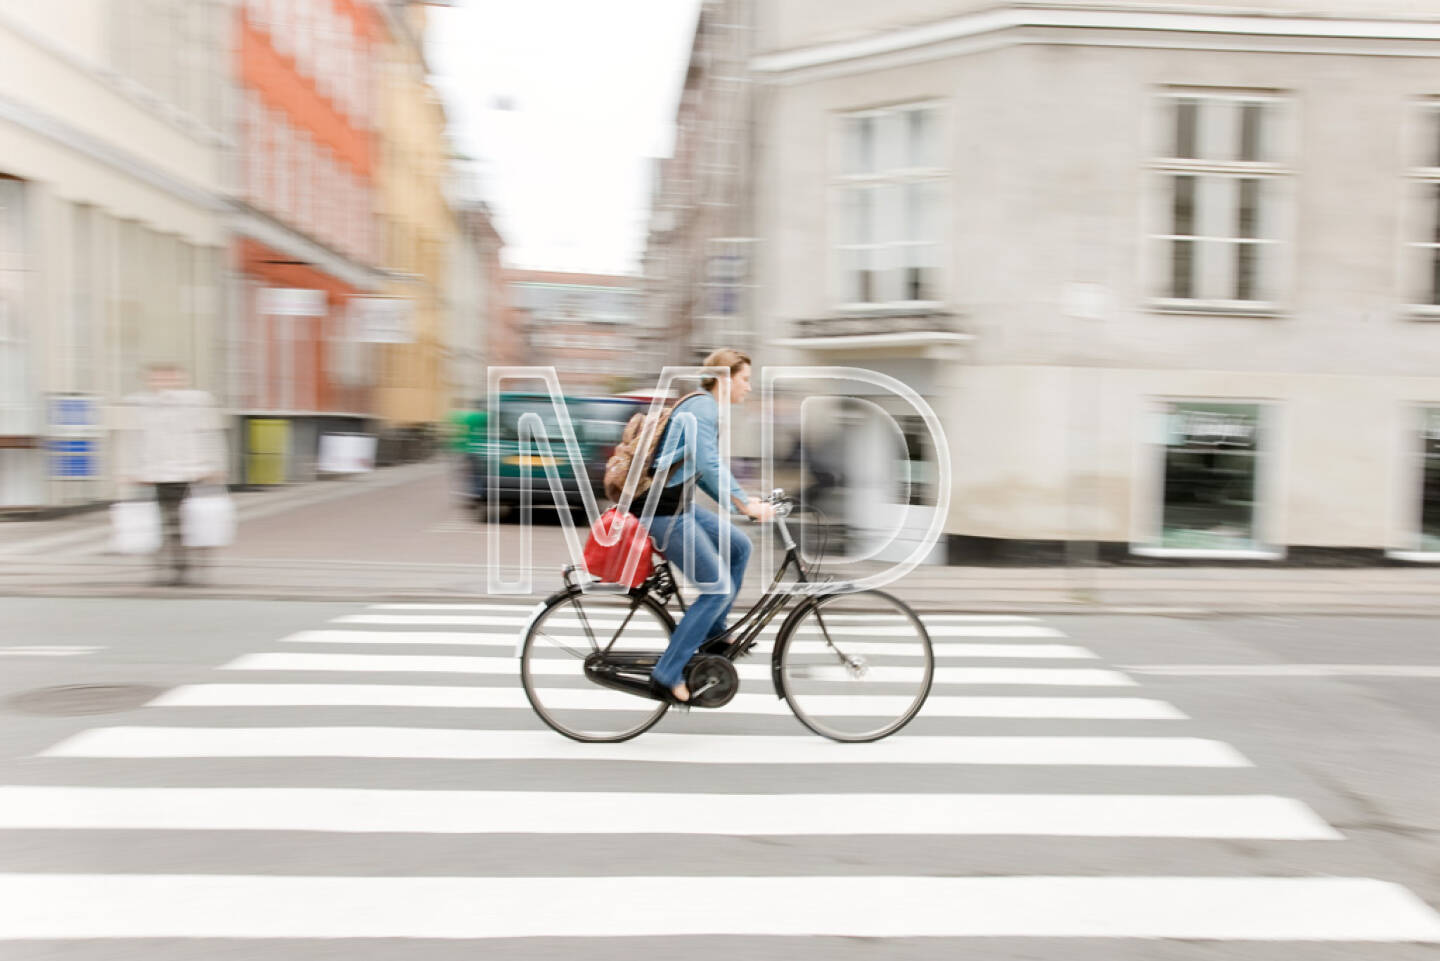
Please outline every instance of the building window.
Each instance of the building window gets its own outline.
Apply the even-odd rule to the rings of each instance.
[[[244,158],[244,191],[246,199],[252,204],[262,203],[265,195],[264,178],[264,113],[257,95],[252,90],[244,93],[244,128],[243,132]]]
[[[1153,166],[1155,173],[1152,256],[1158,268],[1152,290],[1160,305],[1250,309],[1274,308],[1283,298],[1284,281],[1281,260],[1285,221],[1291,204],[1285,101],[1267,95],[1166,93],[1159,98],[1159,134]]]
[[[1440,99],[1423,101],[1416,109],[1415,136],[1410,150],[1407,243],[1405,260],[1406,280],[1405,298],[1418,314],[1440,315]]]
[[[294,57],[295,8],[296,0],[270,0],[271,11],[269,32],[272,44],[279,54]]]
[[[274,112],[272,116],[272,128],[274,135],[274,147],[273,168],[275,197],[273,208],[275,212],[288,220],[293,216],[293,147],[294,139],[286,115],[282,112]]]
[[[93,391],[100,387],[95,369],[95,356],[99,334],[95,314],[96,279],[101,275],[95,259],[95,209],[89,205],[77,204],[71,208],[71,283],[72,309],[69,335],[70,373],[67,386],[70,390]]]
[[[932,103],[848,114],[840,118],[838,177],[835,186],[838,202],[835,246],[839,301],[850,306],[900,305],[941,301],[941,217],[944,207],[946,174],[942,153],[941,109]]]
[[[302,129],[297,131],[297,208],[298,212],[297,219],[303,230],[313,235],[316,231],[314,197],[314,189],[316,172],[314,163],[315,157],[315,144],[307,131]]]
[[[26,254],[23,182],[0,176],[0,434],[26,434],[32,429],[32,399],[29,386],[30,366],[27,362],[27,346],[25,305]]]
[[[335,26],[337,18],[329,0],[319,0],[315,10],[314,31],[314,63],[316,88],[335,108],[339,106],[334,66],[336,62],[338,38]]]
[[[1423,412],[1420,521],[1419,550],[1425,553],[1440,554],[1440,408],[1425,408]]]
[[[735,320],[743,315],[747,305],[748,286],[746,282],[752,245],[747,238],[715,238],[706,242],[705,313],[713,320]],[[621,304],[618,316],[609,319],[626,322],[636,314],[627,293],[618,296]]]
[[[321,144],[317,147],[315,195],[317,235],[323,242],[329,243],[332,232],[333,215],[330,193],[330,185],[333,180],[333,154],[327,145]]]
[[[315,46],[316,13],[315,0],[295,0],[295,16],[294,27],[295,33],[294,58],[297,70],[303,75],[314,81],[317,76],[314,56]]]
[[[1256,510],[1259,492],[1262,443],[1262,406],[1254,404],[1187,401],[1169,403],[1164,415],[1163,486],[1159,547],[1173,550],[1254,551],[1263,550],[1258,534]]]
[[[335,32],[335,55],[332,61],[335,73],[335,93],[334,98],[342,111],[353,123],[356,118],[356,106],[354,101],[352,80],[354,39],[349,15],[339,14],[333,20]]]

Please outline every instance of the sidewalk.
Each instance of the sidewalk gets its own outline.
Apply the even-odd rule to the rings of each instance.
[[[495,535],[504,579],[519,578],[520,527],[511,523],[492,530],[465,514],[454,499],[448,462],[436,461],[381,470],[371,475],[235,495],[241,521],[238,543],[213,554],[198,586],[163,588],[146,587],[148,559],[107,554],[108,519],[102,512],[53,521],[0,523],[0,596],[166,596],[280,599],[449,601],[506,600],[486,593],[488,539]],[[1440,615],[1440,568],[1099,567],[1095,568],[921,567],[887,588],[920,609],[988,613],[1094,613],[1199,616],[1240,614],[1423,616]],[[509,598],[529,603],[557,588],[567,555],[562,528],[553,522],[536,526],[532,560],[534,594]],[[741,604],[759,595],[761,566],[754,561]],[[831,572],[851,579],[879,568],[868,566]]]

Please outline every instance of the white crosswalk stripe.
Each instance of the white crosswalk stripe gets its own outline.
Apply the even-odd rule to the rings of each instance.
[[[246,671],[280,671],[468,674],[517,677],[520,664],[516,658],[451,655],[345,654],[297,652],[266,652],[245,655],[221,667],[225,670]],[[1136,682],[1124,674],[1100,669],[980,667],[936,667],[935,684],[980,685],[1028,685],[1116,687],[1135,686]],[[571,659],[547,658],[537,663],[536,673],[563,676],[577,673]],[[766,681],[772,676],[769,664],[742,662],[736,666],[741,680]],[[874,680],[907,679],[911,669],[881,665],[869,668]],[[826,671],[843,681],[846,675],[841,665],[815,665],[815,676]]]
[[[515,633],[487,632],[437,632],[330,630],[308,630],[294,633],[280,639],[281,643],[310,644],[401,645],[428,646],[491,646],[514,648]],[[1037,643],[1020,645],[955,642],[947,638],[934,639],[936,658],[964,657],[970,658],[1043,659],[1050,660],[1073,659],[1095,659],[1097,655],[1083,647],[1072,645]],[[891,653],[895,647],[881,642],[861,642],[857,645],[847,645],[847,651],[869,654]],[[771,652],[773,632],[767,632],[751,656],[766,656]],[[632,641],[642,637],[653,640],[658,646],[662,635],[657,631],[626,632],[625,638]],[[802,650],[819,650],[819,641],[793,642]]]
[[[336,618],[335,623],[395,626],[481,626],[524,627],[528,622],[528,615],[440,614],[357,614]],[[953,637],[971,637],[1052,638],[1061,634],[1049,627],[1021,624],[956,624],[930,621],[926,623],[927,632],[934,638]],[[866,633],[875,635],[911,633],[908,628],[879,625],[865,627]],[[610,617],[597,617],[590,623],[597,628],[613,628],[621,626],[622,620]],[[826,615],[830,619],[841,623],[862,624],[866,622],[848,620],[852,615]]]
[[[534,607],[502,602],[473,604],[381,603],[318,628],[266,639],[218,669],[217,679],[172,688],[120,724],[91,727],[38,751],[35,764],[59,765],[50,783],[0,785],[0,832],[75,832],[106,846],[102,870],[0,873],[0,940],[203,939],[237,939],[323,939],[657,938],[680,935],[784,937],[786,957],[825,959],[825,950],[797,937],[1164,939],[1292,941],[1290,957],[1305,961],[1303,942],[1440,942],[1440,916],[1400,883],[1342,872],[1260,871],[1225,844],[1314,845],[1342,853],[1350,843],[1304,802],[1269,790],[1232,790],[1260,772],[1231,744],[1194,735],[1189,716],[1164,700],[1112,693],[1137,682],[1121,670],[1065,665],[1100,658],[1039,619],[1008,615],[923,615],[935,647],[937,686],[911,729],[873,744],[839,744],[803,732],[770,684],[769,631],[754,655],[738,665],[744,688],[726,708],[673,717],[631,742],[575,743],[541,726],[519,684],[515,639]],[[944,846],[988,836],[990,845],[1031,840],[1058,854],[1085,843],[1127,845],[1120,877],[1087,867],[969,877]],[[732,838],[785,839],[758,870],[743,843],[684,854],[672,877],[616,871],[602,839],[661,850],[666,837],[700,844]],[[537,661],[548,704],[598,714],[632,698],[586,683],[558,647]],[[523,870],[472,846],[470,869],[361,859],[360,851],[404,851],[431,838],[447,847],[527,838]],[[838,613],[832,622],[877,659],[878,678],[901,678],[918,662],[881,617]],[[827,684],[811,699],[838,714],[884,716],[906,697],[857,696]],[[243,853],[290,831],[330,839],[323,846],[283,843],[305,867],[271,872]],[[1205,862],[1177,874],[1145,845],[1184,844]],[[916,957],[946,958],[993,951],[942,941],[912,943]],[[886,841],[882,852],[836,860],[827,853],[869,839]],[[236,839],[232,845],[166,843],[186,832]],[[166,857],[146,857],[128,838],[154,838]],[[1105,789],[1121,772],[1143,786],[1140,790]],[[964,690],[967,685],[1015,687],[1000,697]],[[608,957],[604,944],[598,939],[581,954]],[[1027,776],[1040,791],[1007,789]]]
[[[206,684],[182,686],[160,695],[150,703],[158,707],[273,706],[387,706],[425,708],[531,709],[522,690],[516,687],[362,684]],[[1092,697],[991,697],[932,694],[924,706],[925,717],[1105,720],[1182,720],[1187,715],[1166,702],[1142,698]],[[741,693],[724,710],[727,715],[790,716],[789,708],[773,695]],[[856,716],[893,716],[898,706],[897,700],[874,696],[850,698],[841,712],[842,695],[834,695],[832,713]],[[581,688],[555,692],[556,706],[569,709],[603,709],[614,701],[593,691]]]
[[[548,732],[478,731],[459,729],[349,727],[239,728],[110,727],[94,729],[65,740],[43,752],[46,757],[129,758],[322,757],[429,759],[505,759],[641,761],[692,764],[824,764],[828,765],[939,764],[1207,767],[1246,767],[1251,763],[1232,748],[1218,741],[1178,737],[1087,737],[935,736],[889,739],[862,746],[815,740],[808,736],[651,734],[634,742],[589,744],[554,737]]]
[[[296,877],[132,875],[0,875],[0,901],[10,908],[0,919],[0,936],[14,939],[145,938],[488,938],[740,935],[873,937],[1093,937],[1263,940],[1440,941],[1440,919],[1416,897],[1395,884],[1348,878],[1021,877],[997,878],[897,877],[674,877],[542,878]],[[716,910],[716,905],[744,905],[744,910]]]
[[[699,795],[649,793],[515,792],[316,789],[201,789],[0,787],[0,829],[290,830],[371,833],[554,833],[583,813],[589,834],[843,835],[856,833],[856,825],[873,825],[876,833],[934,835],[1033,834],[1096,837],[1215,837],[1253,839],[1328,840],[1342,837],[1299,802],[1273,796],[1217,797],[1018,795]]]

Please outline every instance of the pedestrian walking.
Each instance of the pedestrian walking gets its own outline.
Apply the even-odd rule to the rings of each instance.
[[[203,390],[190,389],[188,372],[174,363],[151,364],[147,371],[148,390],[125,397],[117,446],[121,480],[127,484],[149,489],[159,506],[162,520],[162,539],[155,557],[155,584],[179,585],[186,583],[192,564],[191,550],[182,542],[181,509],[193,486],[203,482],[219,484],[225,481],[226,449],[221,419],[213,397]]]

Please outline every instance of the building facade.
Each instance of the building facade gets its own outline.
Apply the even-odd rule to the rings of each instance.
[[[522,337],[526,364],[556,367],[561,385],[567,394],[603,395],[621,393],[640,386],[654,386],[639,379],[648,368],[648,360],[636,350],[637,332],[642,324],[640,278],[634,277],[510,269],[507,273],[508,299]]]
[[[385,262],[392,276],[385,291],[389,297],[409,303],[404,331],[379,349],[377,407],[388,435],[426,433],[444,420],[455,392],[446,358],[446,332],[449,324],[448,277],[457,230],[456,217],[445,192],[451,164],[444,108],[430,83],[422,45],[426,27],[426,6],[422,3],[388,0],[385,5],[386,36],[380,90],[380,119],[383,132],[380,187]]]
[[[354,300],[375,295],[385,283],[376,191],[378,93],[376,79],[385,29],[381,15],[368,0],[248,0],[235,6],[236,109],[239,171],[231,264],[238,277],[237,305],[228,345],[230,400],[237,413],[238,476],[249,484],[274,484],[312,478],[321,434],[372,430],[377,413],[375,358],[353,329]]]
[[[643,334],[662,364],[694,364],[719,345],[749,349],[755,342],[753,278],[756,241],[753,220],[754,87],[747,66],[753,40],[753,0],[706,0],[701,4],[676,114],[672,155],[655,162],[647,243],[642,270],[645,278],[646,320]]]
[[[200,387],[222,394],[227,157],[232,144],[226,121],[231,18],[221,0],[83,0],[54,4],[0,1],[0,509],[60,507],[114,498],[120,491],[110,439],[121,397],[141,387],[146,363],[181,363]]]
[[[450,402],[451,409],[467,409],[486,397],[489,336],[497,315],[505,309],[506,299],[501,261],[502,239],[494,227],[488,207],[483,202],[462,203],[457,211],[459,226],[448,273],[451,293],[449,298],[450,320],[446,338],[450,382],[453,392]]]
[[[943,419],[952,466],[950,477],[925,476],[925,433],[902,417],[906,439],[892,458],[874,458],[880,435],[856,445],[852,483],[858,501],[903,503],[897,482],[918,477],[949,488],[945,528],[949,559],[1088,557],[1295,559],[1335,557],[1440,559],[1440,253],[1440,19],[1403,0],[1328,0],[1322,17],[1301,0],[1264,0],[1242,15],[1228,4],[1005,3],[927,0],[869,4],[784,0],[758,8],[756,75],[763,82],[760,315],[784,329],[766,359],[859,365],[891,374],[922,393]]]

